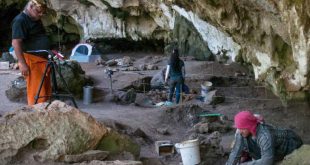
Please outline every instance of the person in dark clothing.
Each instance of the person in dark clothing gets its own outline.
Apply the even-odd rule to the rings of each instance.
[[[23,12],[22,12],[14,18],[12,26],[12,46],[14,47],[15,53],[18,59],[19,69],[21,73],[25,78],[27,82],[27,95],[28,105],[32,105],[35,103],[35,99],[36,93],[40,85],[41,80],[47,61],[47,54],[35,54],[30,52],[38,50],[49,50],[50,46],[48,37],[41,21],[41,18],[46,10],[46,4],[45,0],[29,0]],[[40,96],[47,96],[51,95],[51,91],[50,74],[48,73],[43,84],[40,94]],[[43,97],[38,99],[38,103],[47,101],[48,97]]]
[[[264,122],[260,122],[258,118],[254,116],[251,112],[247,111],[241,111],[234,117],[235,126],[238,130],[235,137],[235,142],[231,153],[230,153],[228,161],[227,160],[226,165],[234,165],[238,164],[247,165],[273,165],[277,161],[281,160],[296,149],[300,147],[303,143],[300,137],[296,133],[289,129],[284,129],[276,127],[269,125]],[[251,161],[242,162],[242,153],[247,152],[252,159]]]
[[[185,71],[184,62],[179,58],[179,54],[178,49],[174,49],[170,57],[170,59],[167,66],[165,77],[165,82],[167,82],[169,76],[170,76],[169,85],[169,96],[168,101],[172,102],[173,95],[175,90],[176,90],[176,103],[178,104],[180,100],[180,96],[183,83],[184,83]]]

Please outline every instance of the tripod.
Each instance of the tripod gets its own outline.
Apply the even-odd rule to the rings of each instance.
[[[41,80],[40,85],[38,89],[37,93],[35,97],[35,104],[37,103],[39,98],[47,97],[51,98],[49,100],[49,105],[51,102],[53,97],[54,98],[58,99],[63,98],[70,98],[75,107],[78,108],[74,98],[72,94],[69,90],[68,86],[62,75],[57,69],[57,65],[55,62],[53,57],[58,57],[59,59],[59,55],[55,53],[58,53],[45,50],[41,50],[39,51],[31,51],[34,52],[43,52],[48,53],[48,60],[43,74]],[[52,88],[52,94],[49,96],[40,96],[40,94],[43,84],[45,80],[45,76],[48,72],[49,68],[50,69]],[[64,94],[59,93],[58,91],[58,87],[56,77],[56,72],[59,76],[59,77],[63,84],[64,84],[66,93]],[[52,55],[55,54],[55,56]]]
[[[106,72],[106,75],[107,73],[110,81],[110,92],[112,95],[113,91],[112,84],[112,79],[113,71],[109,69],[108,69],[104,72]]]

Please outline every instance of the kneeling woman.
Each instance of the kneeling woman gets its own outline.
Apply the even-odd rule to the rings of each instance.
[[[300,147],[303,143],[300,137],[294,132],[292,130],[279,128],[260,122],[251,112],[247,111],[242,111],[237,114],[234,119],[235,126],[238,130],[235,137],[235,143],[226,165],[235,165],[239,163],[249,165],[272,165],[277,161],[283,159],[286,155],[291,153],[294,150]],[[240,160],[246,160],[242,158],[242,153],[246,153],[253,159],[247,162],[243,162]]]

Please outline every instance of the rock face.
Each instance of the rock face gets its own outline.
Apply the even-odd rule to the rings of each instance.
[[[35,159],[40,161],[49,160],[61,160],[64,155],[82,153],[86,151],[94,149],[100,141],[103,136],[107,133],[107,129],[99,123],[91,116],[65,104],[65,103],[59,101],[55,101],[45,110],[46,104],[38,104],[33,107],[26,107],[5,115],[4,117],[0,119],[0,164],[9,164],[22,149],[28,145],[33,145],[40,144],[40,151],[34,155]]]
[[[308,145],[303,145],[297,150],[292,153],[284,158],[284,160],[279,164],[284,165],[305,165],[309,164],[310,160],[309,156],[310,152],[310,146]]]
[[[63,62],[58,65],[60,69],[59,70],[68,86],[68,90],[73,93],[76,97],[81,98],[82,98],[83,94],[83,86],[87,85],[91,85],[94,83],[85,75],[85,71],[81,68],[80,64],[76,61],[65,61],[67,62]],[[58,74],[56,74],[57,82],[59,89],[65,91],[66,89],[65,85],[61,79],[60,79]]]
[[[12,81],[9,87],[5,92],[6,95],[9,100],[15,102],[27,102],[27,97],[26,84],[26,80],[25,82],[24,77],[21,76]]]
[[[63,62],[58,65],[57,70],[63,76],[64,80],[68,86],[68,88],[67,89],[65,85],[61,79],[58,73],[56,73],[56,79],[58,87],[57,91],[67,92],[68,89],[75,97],[80,98],[82,98],[83,94],[83,87],[87,85],[92,85],[93,83],[90,78],[87,77],[81,67],[79,63],[75,61],[65,61],[67,62]],[[8,89],[6,90],[6,94],[7,98],[11,101],[18,102],[27,102],[27,97],[26,82],[22,76],[20,76],[12,82]]]
[[[45,25],[49,28],[49,32],[55,33],[55,29],[60,28],[61,34],[61,41],[71,41],[77,39],[124,38],[136,41],[146,39],[163,40],[167,43],[167,52],[173,47],[178,47],[184,55],[193,55],[200,59],[208,59],[213,55],[224,57],[228,62],[236,60],[242,63],[252,66],[256,79],[264,82],[279,96],[284,100],[295,98],[303,98],[306,91],[310,89],[309,80],[310,42],[309,38],[310,34],[309,28],[310,16],[310,0],[304,0],[295,1],[289,0],[260,0],[238,0],[196,1],[172,0],[156,0],[152,1],[144,0],[132,0],[128,1],[122,0],[73,0],[69,1],[53,0],[48,0],[51,11],[44,19]],[[12,0],[3,2],[4,6],[21,5],[23,1]],[[53,39],[58,40],[58,37],[51,35]]]
[[[309,67],[310,55],[309,26],[310,16],[309,9],[310,3],[306,0],[292,2],[288,0],[278,1],[236,1],[232,0],[206,1],[201,1],[189,2],[181,0],[165,1],[125,1],[121,0],[115,1],[106,1],[92,0],[88,6],[70,2],[70,5],[76,6],[67,11],[65,9],[66,2],[61,2],[61,9],[66,11],[81,26],[86,37],[96,37],[130,38],[137,40],[144,38],[163,38],[166,40],[172,40],[167,34],[181,26],[182,19],[175,19],[178,14],[187,20],[188,24],[192,24],[194,28],[190,28],[182,34],[198,33],[198,40],[190,37],[184,39],[184,35],[179,35],[180,29],[174,31],[175,40],[178,40],[178,46],[184,54],[190,54],[195,50],[205,51],[207,56],[211,54],[227,56],[231,60],[238,60],[245,63],[250,63],[253,67],[256,79],[263,81],[279,96],[284,99],[289,99],[299,97],[304,97],[299,93],[309,89]],[[53,1],[52,8],[57,9],[57,2]],[[201,42],[200,48],[192,49],[193,46],[198,46]],[[102,15],[102,17],[96,17],[93,11],[96,11],[96,15]],[[203,49],[207,46],[211,53]],[[195,43],[187,44],[190,41],[199,41]],[[199,57],[200,53],[192,53]],[[73,10],[81,14],[74,14]]]

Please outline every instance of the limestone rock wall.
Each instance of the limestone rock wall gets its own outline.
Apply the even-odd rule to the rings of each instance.
[[[67,1],[54,0],[48,0],[50,11],[45,20],[45,24],[49,24],[52,32],[57,27],[62,29],[61,40],[67,40],[95,38],[123,38],[135,40],[152,39],[164,39],[167,44],[176,43],[185,55],[191,55],[208,58],[211,54],[227,57],[229,62],[236,61],[252,66],[256,79],[264,82],[279,96],[284,100],[305,97],[305,91],[309,90],[310,35],[309,29],[310,25],[310,0],[304,0],[295,1],[289,0],[215,0],[205,1],[195,0],[191,1],[177,0],[74,0]],[[190,24],[190,28],[182,26],[184,19]],[[11,4],[17,1],[3,1],[3,3]],[[180,35],[180,27],[183,27],[184,35]],[[176,19],[179,15],[183,19]],[[189,38],[183,36],[189,34]],[[62,35],[66,33],[71,35]]]
[[[131,0],[127,1],[123,0],[111,1],[89,0],[90,4],[80,5],[80,1],[68,2],[60,2],[61,5],[57,7],[57,1],[53,1],[52,8],[61,10],[71,16],[82,27],[85,37],[103,37],[130,38],[134,40],[139,40],[145,38],[163,38],[169,42],[173,39],[179,42],[188,41],[181,36],[177,38],[169,36],[175,27],[176,23],[176,16],[180,15],[193,25],[194,29],[202,39],[200,43],[207,45],[210,53],[206,54],[224,55],[229,57],[231,61],[237,60],[252,65],[256,79],[263,81],[279,96],[284,100],[299,97],[304,98],[303,92],[309,89],[309,74],[310,48],[309,33],[310,22],[309,9],[310,4],[309,0],[294,1],[286,0],[274,1],[276,0],[239,0],[197,1],[169,0],[163,1]],[[190,43],[187,50],[189,50],[194,43]],[[187,55],[191,51],[182,51]],[[202,53],[193,53],[197,56]],[[71,9],[66,8],[69,4]],[[197,48],[199,51],[204,49]],[[183,48],[184,46],[177,45]]]
[[[284,99],[289,99],[299,97],[303,97],[303,91],[309,90],[309,79],[310,43],[309,39],[310,35],[309,29],[310,23],[310,16],[309,14],[310,0],[304,0],[298,1],[284,0],[277,1],[273,0],[239,0],[197,1],[191,3],[187,1],[175,0],[173,3],[190,11],[196,14],[199,18],[208,22],[232,38],[234,42],[238,43],[240,46],[239,54],[235,54],[240,61],[251,64],[254,70],[255,78],[266,82],[274,92],[276,94]]]

